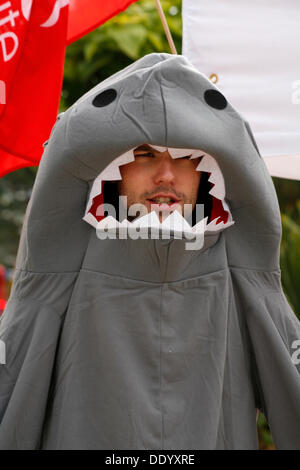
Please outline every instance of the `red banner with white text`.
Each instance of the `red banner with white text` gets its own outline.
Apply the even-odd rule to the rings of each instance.
[[[85,35],[110,18],[122,11],[137,0],[0,0],[0,177],[19,168],[38,165],[43,152],[43,144],[48,138],[57,116],[63,77],[65,46]]]
[[[21,167],[38,165],[42,154],[42,145],[47,139],[56,119],[62,84],[68,17],[68,0],[0,0],[0,176]]]

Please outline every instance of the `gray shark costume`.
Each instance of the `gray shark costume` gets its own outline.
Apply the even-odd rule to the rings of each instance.
[[[248,125],[212,83],[183,57],[151,53],[93,88],[60,117],[54,127],[42,158],[23,226],[11,294],[1,322],[1,339],[6,345],[6,364],[0,365],[0,449],[257,449],[256,407],[266,414],[277,449],[300,449],[300,366],[292,358],[300,333],[300,325],[282,292],[279,264],[281,229],[280,213],[272,180],[259,153]],[[185,239],[99,239],[94,228],[83,219],[93,182],[115,159],[145,142],[165,148],[202,150],[216,161],[225,181],[226,199],[234,224],[223,230],[205,231],[201,250],[185,250]]]

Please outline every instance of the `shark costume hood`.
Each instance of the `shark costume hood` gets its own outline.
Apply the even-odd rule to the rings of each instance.
[[[248,125],[213,84],[184,57],[165,54],[150,54],[96,86],[58,118],[42,158],[24,221],[11,293],[1,323],[1,339],[6,349],[6,363],[0,366],[0,449],[257,449],[256,409],[262,410],[269,422],[276,449],[300,449],[300,365],[293,358],[300,335],[300,325],[282,292],[279,264],[281,229],[280,213],[272,180],[259,153]],[[213,177],[219,169],[224,181],[224,194],[214,194],[214,198],[226,203],[215,210],[218,217],[227,212],[222,228],[209,229],[210,218],[202,219],[203,244],[200,250],[185,250],[186,238],[100,239],[89,217],[94,197],[101,197],[102,189],[94,185],[104,170],[117,159],[145,143],[165,149],[191,149],[211,157],[206,170]]]

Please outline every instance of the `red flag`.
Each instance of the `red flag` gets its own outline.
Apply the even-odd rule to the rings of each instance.
[[[0,176],[22,167],[38,165],[42,154],[42,145],[47,139],[56,119],[58,109],[63,76],[63,71],[68,19],[68,0],[0,0]]]
[[[1,315],[6,305],[6,298],[7,298],[5,274],[5,267],[2,265],[0,265],[0,315]]]
[[[11,171],[24,167],[38,165],[43,151],[42,145],[48,138],[56,119],[62,85],[65,50],[66,45],[81,37],[123,10],[136,0],[0,0],[0,177]]]
[[[129,5],[138,0],[71,0],[69,10],[69,20],[67,38],[68,45],[70,44],[99,26],[115,15],[126,9]]]

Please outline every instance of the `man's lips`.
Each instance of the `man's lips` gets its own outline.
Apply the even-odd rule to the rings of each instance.
[[[151,204],[160,204],[158,205],[166,204],[170,206],[170,205],[177,204],[180,202],[180,199],[179,199],[171,193],[158,193],[147,199]],[[170,202],[162,202],[156,201],[154,200],[159,198],[168,198],[172,201]]]
[[[150,205],[151,210],[166,211],[168,212],[177,209],[178,211],[180,204],[181,200],[172,194],[168,193],[159,193],[150,198],[146,199]],[[160,202],[153,200],[160,197],[165,198],[170,198],[172,202]]]

